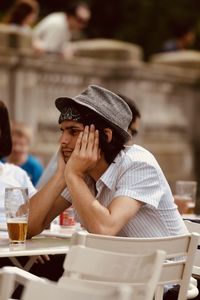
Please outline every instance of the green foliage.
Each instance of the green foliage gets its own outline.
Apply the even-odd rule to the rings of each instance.
[[[149,55],[158,51],[164,41],[168,38],[172,37],[171,28],[174,23],[193,21],[199,21],[200,0],[177,0],[175,1],[167,0],[94,0],[91,1],[93,13],[93,17],[89,28],[88,29],[88,34],[92,37],[109,37],[123,40],[138,44],[143,47],[146,60]],[[198,43],[198,35],[200,35],[199,26],[196,26],[197,32],[197,45]]]

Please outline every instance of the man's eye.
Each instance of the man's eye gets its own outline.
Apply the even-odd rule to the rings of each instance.
[[[70,133],[71,135],[75,135],[79,134],[80,130],[72,129],[71,128]]]
[[[60,130],[62,133],[64,131],[61,127]]]

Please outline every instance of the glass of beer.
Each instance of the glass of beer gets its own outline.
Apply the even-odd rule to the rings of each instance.
[[[17,187],[14,187],[10,188],[6,188],[5,191],[5,205],[6,219],[9,238],[10,242],[15,244],[18,243],[24,243],[26,239],[29,209],[29,207],[28,188]]]
[[[175,203],[176,203],[181,214],[189,214],[194,213],[196,202],[197,182],[195,181],[177,181],[175,187]]]

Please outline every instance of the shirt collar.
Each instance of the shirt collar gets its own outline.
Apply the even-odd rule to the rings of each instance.
[[[111,191],[112,189],[116,183],[117,178],[118,176],[118,172],[116,171],[119,167],[122,158],[125,154],[123,150],[121,150],[117,156],[115,158],[113,162],[113,164],[112,162],[106,171],[105,171],[99,179],[96,184],[97,190],[101,186],[101,182],[102,183],[107,186]]]

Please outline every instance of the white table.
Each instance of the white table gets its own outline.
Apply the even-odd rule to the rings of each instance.
[[[1,239],[0,237],[0,257],[7,257],[28,256],[32,256],[58,254],[65,254],[68,252],[69,248],[70,239],[59,238],[57,237],[52,237],[38,236],[28,240],[23,244],[13,244],[15,245],[10,244],[8,238],[5,238]]]
[[[195,219],[200,219],[200,215],[198,214],[199,215],[195,214],[182,214],[182,218],[185,219],[192,219],[190,220]]]
[[[55,229],[53,230],[46,230],[41,234],[27,241],[23,244],[10,244],[9,242],[8,235],[6,231],[0,231],[0,258],[8,258],[12,261],[14,265],[25,270],[29,271],[32,266],[37,259],[39,255],[48,255],[67,254],[69,250],[70,238],[72,234],[77,229],[71,230],[66,229],[62,230]],[[17,258],[22,256],[29,256],[30,258],[24,267],[22,266]]]

